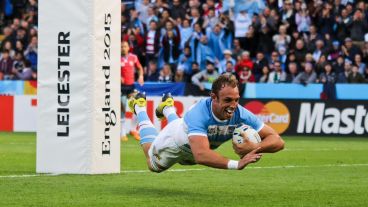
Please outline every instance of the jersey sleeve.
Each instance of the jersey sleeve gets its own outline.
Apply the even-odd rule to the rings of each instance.
[[[207,136],[207,124],[206,117],[208,117],[204,115],[205,111],[204,113],[205,108],[201,107],[204,103],[198,103],[195,105],[185,114],[184,119],[184,123],[186,124],[188,131],[188,137],[195,135],[204,136],[208,137]]]
[[[239,105],[238,107],[240,114],[240,121],[245,124],[250,126],[256,130],[258,132],[264,127],[264,123],[258,117],[248,110],[243,107]]]

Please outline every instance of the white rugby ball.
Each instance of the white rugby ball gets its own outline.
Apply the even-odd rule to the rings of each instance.
[[[260,143],[261,141],[261,139],[257,131],[250,126],[244,124],[236,128],[235,129],[233,133],[233,138],[232,136],[233,143],[238,144],[244,143],[244,139],[241,134],[242,133],[244,133],[248,139],[250,141],[254,143]]]

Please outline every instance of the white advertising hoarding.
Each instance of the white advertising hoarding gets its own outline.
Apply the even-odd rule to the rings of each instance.
[[[37,123],[37,118],[36,120],[37,112],[37,98],[36,96],[28,95],[23,96],[19,95],[20,96],[14,96],[14,104],[13,113],[14,121],[13,126],[14,131],[19,132],[34,132],[36,131]]]
[[[20,96],[14,96],[14,132],[36,132],[37,121],[37,117],[36,113],[38,109],[37,104],[37,97],[32,95],[24,95]],[[155,115],[155,109],[161,101],[162,97],[152,96],[147,96],[147,112],[155,127],[159,130],[165,127],[166,121],[159,120]],[[185,112],[194,104],[204,97],[174,97],[175,101],[175,105],[177,112],[179,116],[183,117]],[[132,119],[133,116],[131,112],[126,112],[126,124],[124,127],[128,128],[132,125],[136,126],[136,123],[131,124],[132,121],[137,121]]]

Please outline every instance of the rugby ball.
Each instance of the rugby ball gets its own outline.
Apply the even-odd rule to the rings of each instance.
[[[244,124],[236,128],[235,129],[233,133],[233,138],[232,136],[233,143],[238,144],[244,143],[244,139],[241,134],[244,133],[248,139],[250,141],[254,143],[260,143],[261,141],[261,139],[257,131],[250,126]]]

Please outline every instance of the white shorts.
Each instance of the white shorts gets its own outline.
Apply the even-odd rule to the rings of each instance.
[[[158,135],[153,142],[150,147],[148,154],[150,158],[150,162],[153,169],[159,172],[165,170],[169,168],[176,163],[187,164],[195,164],[191,151],[186,147],[178,145],[176,141],[179,137],[183,139],[186,134],[184,131],[182,124],[183,124],[183,119],[176,119],[168,124]]]

